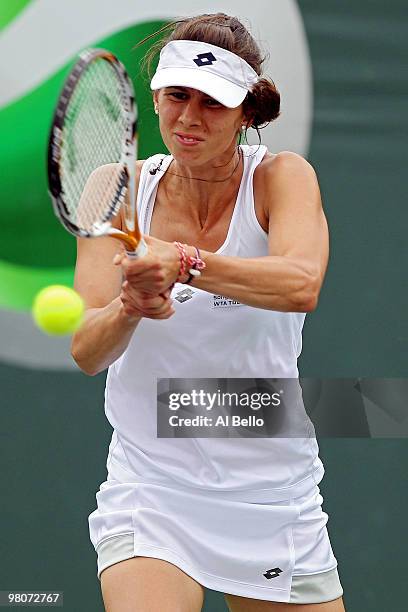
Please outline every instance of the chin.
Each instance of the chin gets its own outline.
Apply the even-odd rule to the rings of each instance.
[[[196,151],[187,149],[188,150],[182,149],[181,150],[177,147],[168,148],[169,150],[175,160],[181,163],[184,163],[193,166],[197,165],[201,165],[206,162],[203,160],[203,152]]]

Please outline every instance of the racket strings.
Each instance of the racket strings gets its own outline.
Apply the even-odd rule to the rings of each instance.
[[[117,195],[123,181],[123,164],[120,163],[122,154],[124,134],[126,130],[126,119],[122,110],[122,94],[119,81],[111,64],[103,59],[98,59],[89,66],[75,88],[67,109],[61,156],[61,170],[64,198],[70,220],[81,229],[89,232],[112,216],[112,203],[116,202],[119,207]]]

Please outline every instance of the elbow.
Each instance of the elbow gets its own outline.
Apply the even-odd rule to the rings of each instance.
[[[78,364],[78,362],[76,362],[81,371],[88,376],[95,376],[100,373],[101,370],[93,370],[83,365]]]
[[[101,372],[103,370],[93,369],[91,368],[89,364],[85,364],[80,362],[73,354],[72,356],[75,362],[81,371],[88,376],[95,376]]]
[[[296,312],[308,313],[316,310],[318,304],[321,285],[321,281],[319,275],[312,273],[308,273],[303,286],[302,291],[298,293],[298,299],[296,305]]]
[[[72,340],[71,347],[71,356],[76,364],[83,373],[89,376],[96,376],[101,371],[91,367],[92,364],[83,359],[78,341],[75,341],[75,335]]]
[[[317,309],[318,301],[318,296],[312,296],[307,300],[305,300],[302,304],[301,309],[300,307],[299,312],[303,312],[305,313],[312,312]]]
[[[89,364],[82,362],[79,356],[73,352],[71,352],[71,355],[76,364],[81,371],[85,374],[89,376],[96,376],[99,372],[98,370],[91,368]]]

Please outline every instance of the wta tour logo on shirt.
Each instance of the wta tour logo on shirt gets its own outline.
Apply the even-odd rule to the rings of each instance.
[[[243,306],[243,304],[238,301],[231,299],[221,295],[212,295],[212,308],[227,308],[239,306]]]

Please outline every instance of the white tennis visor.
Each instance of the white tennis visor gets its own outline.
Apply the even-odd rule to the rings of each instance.
[[[194,88],[207,94],[225,106],[231,108],[236,108],[242,103],[248,93],[259,79],[258,75],[247,62],[235,54],[222,48],[208,43],[185,40],[176,40],[168,43],[162,48],[157,69],[150,86],[152,90],[174,86]]]

